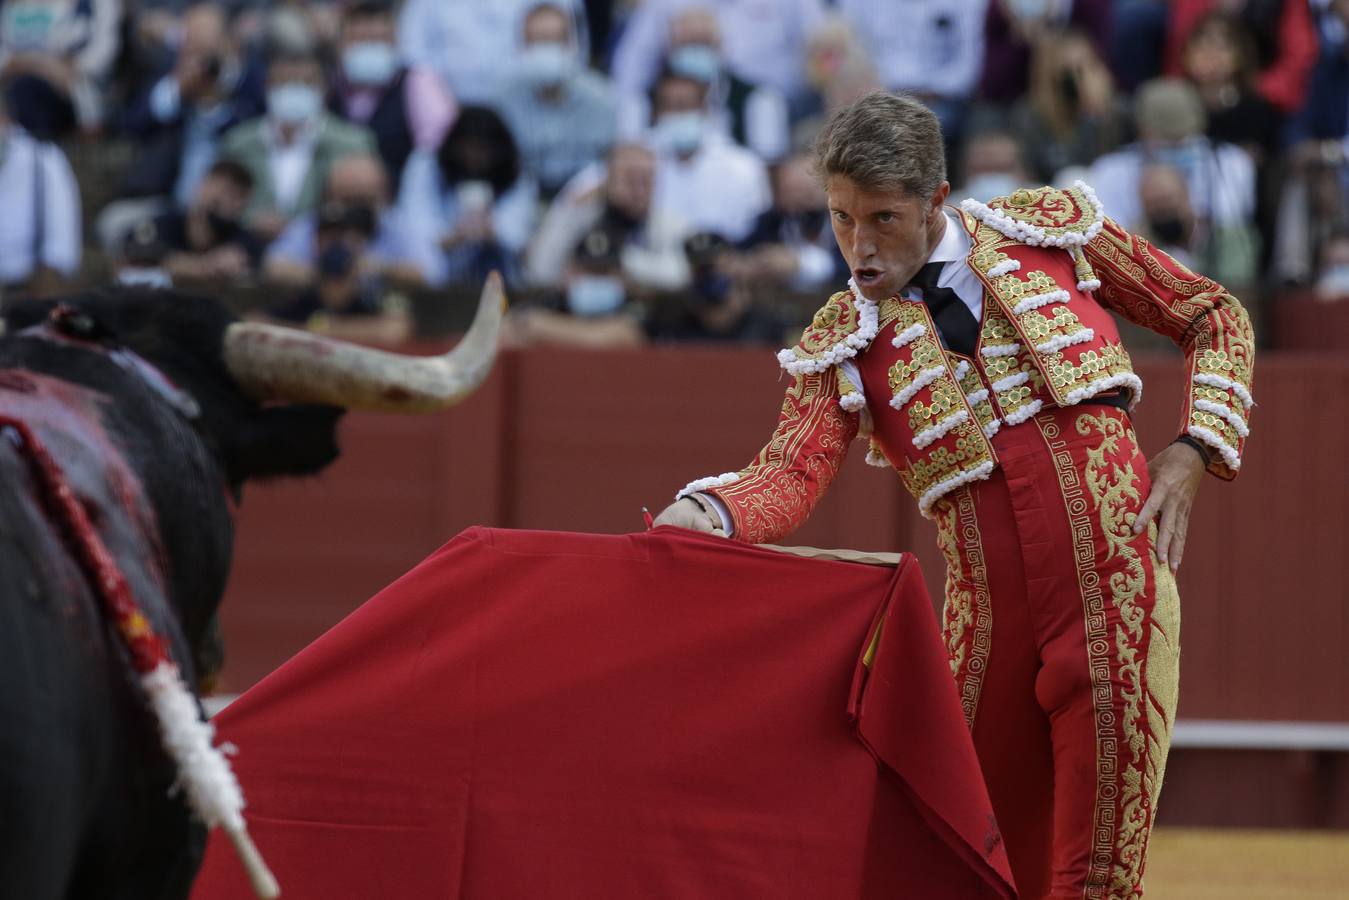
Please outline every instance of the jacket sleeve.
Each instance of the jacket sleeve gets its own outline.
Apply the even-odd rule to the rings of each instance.
[[[713,495],[725,505],[733,524],[732,538],[747,543],[776,542],[803,524],[836,475],[859,428],[859,414],[841,408],[837,374],[832,367],[820,373],[796,376],[784,399],[778,423],[772,437],[751,465],[740,471],[693,482],[679,493],[680,498],[696,491]]]
[[[1101,232],[1084,246],[1085,256],[1102,284],[1095,295],[1107,307],[1132,322],[1168,337],[1185,352],[1189,378],[1180,431],[1212,448],[1209,472],[1227,480],[1236,476],[1247,435],[1252,400],[1254,337],[1250,319],[1238,300],[1215,281],[1192,272],[1144,240],[1106,219]]]

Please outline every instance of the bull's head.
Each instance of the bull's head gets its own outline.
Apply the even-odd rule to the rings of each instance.
[[[0,311],[0,336],[59,319],[59,329],[71,338],[113,348],[124,348],[151,363],[191,400],[199,428],[224,468],[225,479],[235,493],[245,479],[316,472],[337,457],[334,425],[344,409],[425,412],[450,407],[464,399],[484,380],[494,363],[505,301],[500,279],[495,274],[486,282],[474,321],[464,339],[449,354],[432,357],[405,356],[363,347],[280,326],[241,321],[214,300],[171,292],[132,290],[92,293],[53,300],[20,301]]]

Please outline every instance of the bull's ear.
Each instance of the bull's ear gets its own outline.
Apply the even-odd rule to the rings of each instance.
[[[336,459],[339,453],[336,437],[336,425],[346,410],[339,407],[320,405],[291,405],[265,408],[243,421],[225,437],[224,452],[231,480],[236,484],[252,479],[307,475],[317,473]]]

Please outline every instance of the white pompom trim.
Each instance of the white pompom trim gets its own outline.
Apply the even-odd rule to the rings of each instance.
[[[1014,342],[1009,344],[986,346],[980,349],[980,354],[986,358],[991,358],[1005,356],[1014,356],[1022,350],[1022,345]]]
[[[916,376],[914,381],[893,395],[890,401],[891,408],[901,409],[921,390],[929,385],[946,372],[945,366],[934,366],[921,372]]]
[[[884,455],[873,448],[869,448],[865,457],[866,464],[870,466],[885,468],[889,468],[890,464],[888,460]]]
[[[864,297],[857,288],[854,280],[850,279],[848,284],[859,319],[857,330],[815,358],[802,359],[797,356],[795,348],[786,348],[777,354],[778,363],[791,375],[816,374],[847,359],[855,357],[859,351],[869,346],[879,330],[878,305]]]
[[[955,369],[954,374],[956,381],[962,381],[968,375],[971,369],[970,363],[966,360],[961,359]]]
[[[1006,414],[1004,417],[1005,422],[1010,426],[1019,424],[1027,420],[1038,413],[1042,407],[1042,400],[1036,399],[1025,405],[1019,408],[1010,414]]]
[[[1023,298],[1014,306],[1012,311],[1016,315],[1020,315],[1047,304],[1057,302],[1065,303],[1070,301],[1070,295],[1066,290],[1058,289]]]
[[[919,499],[918,504],[920,513],[925,517],[929,517],[931,507],[935,501],[948,492],[963,485],[974,481],[987,479],[994,469],[994,461],[988,460],[970,470],[960,473],[942,481],[927,490]]]
[[[989,391],[985,388],[981,388],[966,396],[966,400],[972,407],[987,400],[989,396]]]
[[[1072,391],[1064,397],[1063,406],[1071,406],[1087,400],[1104,391],[1120,387],[1127,387],[1131,389],[1129,408],[1130,412],[1141,401],[1143,390],[1143,383],[1136,374],[1127,372],[1098,378]]]
[[[234,749],[228,745],[213,747],[214,727],[201,719],[197,703],[183,681],[179,669],[170,662],[161,662],[155,669],[140,677],[159,725],[163,746],[175,763],[178,774],[178,785],[184,792],[189,805],[197,816],[208,828],[220,825],[233,832],[242,831],[245,826],[242,814],[244,800],[240,786],[224,753]]]
[[[675,495],[676,500],[682,499],[690,494],[704,491],[710,488],[723,486],[739,480],[741,475],[735,471],[717,476],[710,476],[691,482]]]
[[[862,392],[854,391],[841,396],[839,402],[840,407],[852,413],[866,407],[866,397]]]
[[[983,426],[983,432],[986,438],[990,439],[998,433],[1001,427],[1002,421],[995,418]]]
[[[1187,430],[1188,434],[1215,449],[1222,457],[1224,462],[1234,471],[1240,468],[1240,459],[1235,448],[1231,447],[1223,438],[1210,429],[1197,425],[1190,425]]]
[[[1101,281],[1095,278],[1087,280],[1081,280],[1077,282],[1077,287],[1079,291],[1088,292],[1093,292],[1101,287]]]
[[[897,334],[891,341],[893,347],[898,349],[903,347],[927,333],[926,326],[922,323],[915,323]]]
[[[1025,372],[1017,372],[993,382],[992,386],[995,391],[1001,392],[1006,391],[1024,384],[1028,382],[1030,378],[1029,373]]]
[[[1255,405],[1253,398],[1248,389],[1240,383],[1224,376],[1210,373],[1197,373],[1192,379],[1194,383],[1209,386],[1227,389],[1241,400],[1244,406],[1248,409]]]
[[[925,448],[948,433],[955,427],[969,419],[969,411],[965,409],[960,409],[929,427],[915,434],[913,440],[914,447],[920,450]]]
[[[1241,417],[1225,406],[1205,399],[1196,399],[1193,404],[1196,409],[1210,413],[1221,418],[1228,423],[1241,438],[1246,438],[1250,435],[1248,427]]]
[[[1051,235],[1044,229],[1021,222],[973,198],[967,198],[960,203],[961,209],[1005,236],[1031,246],[1056,247],[1067,250],[1083,246],[1098,234],[1104,224],[1104,210],[1097,196],[1090,186],[1079,180],[1074,185],[1092,206],[1095,218],[1084,232],[1067,232],[1057,235]]]
[[[1092,341],[1095,337],[1094,330],[1090,328],[1086,328],[1071,335],[1058,335],[1036,346],[1036,350],[1043,354],[1055,352],[1071,346]]]
[[[1020,270],[1022,266],[1020,260],[1010,259],[1006,259],[987,270],[986,276],[990,278],[997,278],[1011,273]]]

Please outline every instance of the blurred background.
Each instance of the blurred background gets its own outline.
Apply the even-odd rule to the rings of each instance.
[[[512,299],[505,354],[486,389],[454,413],[420,420],[353,414],[344,427],[344,457],[321,481],[265,486],[246,497],[224,626],[230,657],[219,688],[227,697],[249,686],[463,527],[473,524],[618,532],[637,530],[686,480],[743,466],[770,433],[783,386],[769,352],[794,341],[813,310],[848,278],[808,156],[812,138],[829,111],[879,87],[915,93],[941,118],[955,197],[993,198],[1023,185],[1091,183],[1113,218],[1234,291],[1251,311],[1261,348],[1253,435],[1240,479],[1202,491],[1181,579],[1185,625],[1182,695],[1162,824],[1349,829],[1349,480],[1343,476],[1349,361],[1349,0],[556,0],[343,0],[299,2],[140,0],[0,0],[0,291],[48,293],[112,281],[168,285],[215,294],[243,315],[387,346],[439,352],[465,327],[485,273],[502,270]],[[796,542],[918,553],[937,599],[942,571],[930,533],[893,476],[864,468],[857,458]],[[1337,896],[1349,879],[1349,844],[1300,842],[1273,888],[1231,863],[1233,844],[1188,845],[1175,852],[1169,878],[1213,847],[1213,866],[1164,897]],[[1159,449],[1177,433],[1181,357],[1165,340],[1129,325],[1123,332],[1149,390],[1135,420],[1147,451]],[[1334,879],[1300,885],[1291,879],[1331,865]]]

